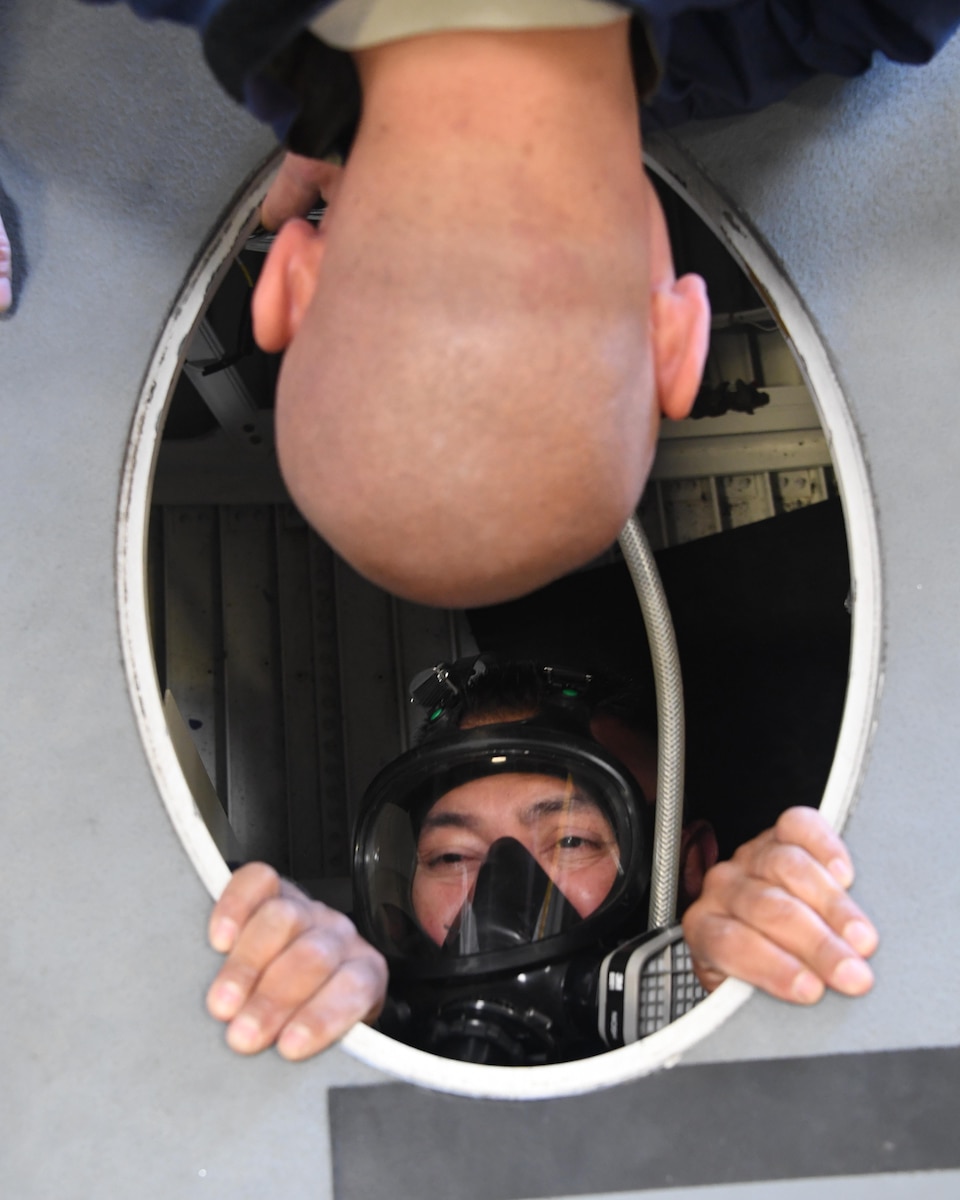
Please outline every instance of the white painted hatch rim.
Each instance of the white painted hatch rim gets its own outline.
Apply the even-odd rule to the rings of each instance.
[[[667,180],[721,239],[766,295],[800,364],[830,443],[846,521],[854,603],[848,690],[838,743],[820,809],[835,828],[842,828],[854,804],[872,733],[881,682],[881,569],[878,532],[867,470],[854,423],[826,350],[807,311],[781,268],[748,224],[673,144],[665,140],[647,164]],[[257,209],[277,162],[273,157],[257,173],[196,262],[159,337],[137,401],[121,483],[117,529],[119,626],[126,673],[139,730],[163,803],[192,864],[212,897],[220,895],[230,873],[202,818],[181,769],[165,722],[150,635],[146,586],[147,537],[153,476],[168,404],[190,342],[216,287],[254,224]],[[347,1033],[341,1045],[359,1060],[411,1083],[465,1096],[501,1099],[536,1099],[575,1095],[619,1084],[675,1064],[689,1048],[718,1028],[753,993],[749,985],[730,979],[693,1010],[641,1042],[582,1061],[523,1069],[463,1064],[405,1046],[363,1025]]]

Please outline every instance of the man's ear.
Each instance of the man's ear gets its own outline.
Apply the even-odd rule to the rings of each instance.
[[[676,420],[686,417],[694,404],[701,382],[709,344],[710,326],[710,309],[705,282],[697,275],[688,274],[652,289],[650,314],[655,373],[659,404],[663,415]]]
[[[702,889],[704,878],[707,872],[718,860],[719,850],[715,831],[709,822],[701,819],[684,826],[681,839],[679,892],[681,910],[698,898]]]
[[[295,335],[314,295],[325,248],[326,230],[301,219],[293,219],[284,224],[269,251],[253,295],[252,310],[255,339],[262,350],[273,353],[285,350]]]

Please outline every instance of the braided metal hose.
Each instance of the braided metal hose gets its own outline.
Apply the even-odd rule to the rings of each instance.
[[[651,549],[638,519],[634,515],[626,523],[619,537],[619,544],[632,579],[645,623],[653,667],[657,702],[658,734],[658,775],[649,920],[650,928],[665,928],[675,920],[683,815],[685,735],[682,679],[675,634],[666,598]]]

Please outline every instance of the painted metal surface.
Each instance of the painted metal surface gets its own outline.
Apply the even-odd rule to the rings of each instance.
[[[217,958],[203,944],[209,900],[158,798],[136,723],[121,656],[116,601],[116,536],[121,475],[144,370],[180,288],[221,215],[270,150],[270,138],[216,92],[189,34],[59,0],[8,0],[0,13],[0,186],[20,242],[17,307],[0,325],[0,390],[8,420],[0,495],[0,549],[5,573],[0,645],[3,679],[0,901],[4,924],[0,1185],[5,1195],[40,1197],[352,1196],[334,1175],[327,1120],[330,1089],[389,1083],[388,1076],[341,1049],[306,1067],[291,1067],[270,1054],[242,1062],[227,1051],[201,1000]],[[860,869],[856,893],[883,931],[876,992],[856,1004],[831,997],[813,1011],[793,1010],[754,995],[721,1028],[688,1050],[676,1074],[720,1065],[957,1045],[960,961],[949,932],[960,898],[954,863],[956,743],[951,731],[959,711],[957,532],[942,516],[956,503],[958,442],[953,396],[960,369],[956,248],[960,234],[960,121],[955,102],[960,44],[921,73],[883,66],[858,85],[816,83],[784,105],[746,120],[686,130],[654,151],[663,168],[707,207],[719,196],[734,228],[755,229],[800,297],[847,399],[870,473],[882,551],[883,693],[873,708],[870,678],[861,689],[860,729],[873,733],[848,833]],[[672,1189],[672,1196],[770,1196],[956,1195],[960,1172],[939,1162],[931,1174]],[[519,1153],[537,1157],[544,1105],[462,1101],[478,1131],[506,1107],[529,1136]],[[618,1147],[604,1143],[604,1112],[618,1109],[627,1093],[616,1088],[592,1097],[587,1153],[616,1158]],[[455,1169],[454,1148],[423,1141],[414,1150],[432,1168]],[[575,1195],[598,1194],[588,1167],[573,1184]],[[798,1127],[796,1138],[814,1137],[805,1172],[819,1175],[815,1135]],[[875,1098],[866,1082],[853,1098],[869,1117]],[[362,1030],[355,1051],[376,1037]],[[363,1143],[376,1154],[377,1130]]]

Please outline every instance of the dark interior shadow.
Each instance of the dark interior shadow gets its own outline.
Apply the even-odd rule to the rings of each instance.
[[[845,700],[850,647],[849,570],[845,529],[840,501],[836,499],[658,552],[657,561],[671,609],[682,664],[687,730],[686,780],[687,816],[706,816],[717,830],[723,856],[774,823],[780,812],[794,804],[818,806],[830,771]],[[655,729],[653,682],[645,631],[627,569],[620,564],[574,574],[520,600],[469,612],[470,623],[480,648],[510,657],[526,657],[582,670],[628,676],[649,687],[649,724]]]

